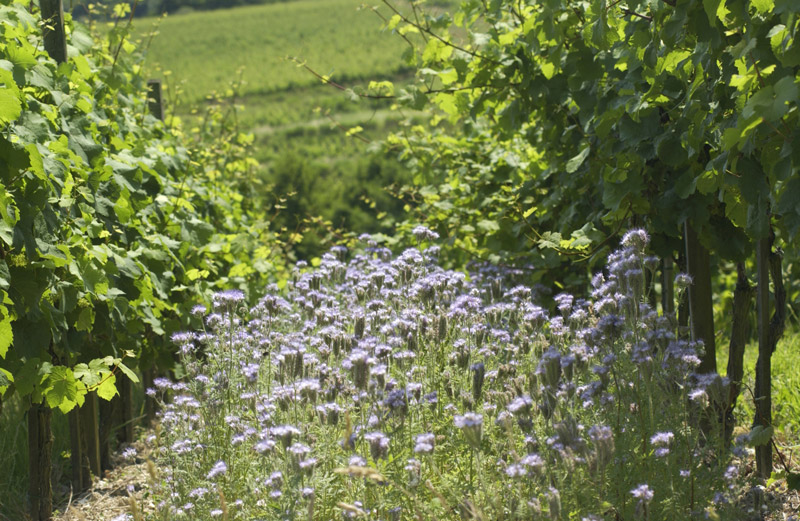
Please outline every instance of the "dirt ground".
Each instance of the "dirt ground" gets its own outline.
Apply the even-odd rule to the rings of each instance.
[[[147,442],[148,437],[144,436],[130,446],[136,451],[136,456],[126,458],[121,451],[113,456],[114,469],[106,472],[102,479],[96,479],[92,487],[87,492],[72,498],[64,505],[59,505],[59,514],[53,517],[55,521],[134,521],[134,510],[145,515],[155,511],[155,506],[148,496],[148,488],[157,476],[155,467],[151,462],[152,445]],[[142,515],[137,521],[146,517]]]

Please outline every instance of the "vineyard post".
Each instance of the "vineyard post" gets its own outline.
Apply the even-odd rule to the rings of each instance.
[[[672,258],[668,257],[662,258],[662,296],[662,311],[664,315],[670,315],[675,312],[674,291],[674,264]]]
[[[51,472],[53,436],[51,430],[52,410],[44,403],[32,403],[28,413],[28,442],[29,458],[30,506],[31,516],[34,521],[50,520],[52,516],[52,497]],[[63,5],[61,0],[40,0],[40,7],[43,24],[44,49],[59,64],[67,61],[66,39],[64,25]],[[73,470],[73,482],[76,475]],[[80,458],[80,450],[77,457]]]
[[[99,430],[98,400],[96,392],[91,392],[86,395],[85,401],[80,410],[81,424],[80,432],[85,448],[90,470],[95,476],[101,476],[100,453]]]
[[[690,321],[691,325],[692,339],[696,341],[702,341],[704,345],[704,351],[700,365],[697,369],[698,373],[708,373],[716,371],[716,355],[710,265],[710,256],[708,251],[700,242],[696,232],[687,219],[684,226],[687,270],[692,280],[688,293]]]
[[[737,281],[734,292],[732,311],[731,335],[729,343],[729,355],[726,375],[730,380],[730,384],[726,417],[732,417],[738,397],[741,391],[744,368],[744,353],[748,338],[748,329],[750,314],[752,307],[753,289],[747,277],[744,262],[738,262],[737,267]],[[726,429],[726,443],[730,441],[729,433]]]
[[[52,500],[51,467],[53,439],[51,429],[51,423],[52,411],[46,403],[37,403],[31,402],[28,412],[28,442],[29,464],[29,487],[30,513],[32,521],[49,521],[52,517]]]
[[[162,84],[161,80],[155,79],[151,79],[147,81],[148,89],[148,109],[151,115],[164,122],[164,109],[162,93]]]
[[[145,393],[144,412],[148,428],[154,422],[157,408],[155,398],[150,396]],[[155,366],[150,366],[152,367],[142,370],[142,380],[145,391],[150,388],[154,388],[155,370]]]
[[[72,488],[74,492],[79,493],[87,489],[89,484],[89,476],[85,469],[84,463],[85,453],[82,442],[81,429],[80,409],[76,407],[69,411],[68,417],[70,440],[70,459],[72,470],[71,474]]]
[[[770,244],[768,236],[758,240],[756,252],[757,284],[757,307],[758,339],[759,353],[756,365],[755,395],[754,399],[755,409],[754,426],[770,427],[771,423],[771,355],[772,347],[769,340],[769,266]],[[769,442],[755,446],[757,474],[764,479],[768,479],[772,471],[772,453],[771,446]]]
[[[109,401],[105,400],[99,401],[99,413],[100,465],[103,470],[112,468],[111,459],[111,443],[110,445],[111,433],[114,431],[115,425],[123,423],[120,418],[120,413],[119,400],[113,399]]]
[[[66,62],[67,58],[66,40],[64,26],[64,20],[62,0],[40,0],[41,17],[44,22],[43,32],[44,46],[47,53],[58,63]]]
[[[131,380],[127,377],[122,377],[120,384],[120,403],[121,407],[120,416],[121,422],[119,426],[120,428],[118,432],[117,438],[120,443],[128,443],[132,442],[134,438],[133,433],[134,422],[133,405],[133,388]]]

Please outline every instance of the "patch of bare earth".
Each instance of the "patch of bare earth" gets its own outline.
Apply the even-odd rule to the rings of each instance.
[[[105,521],[140,520],[145,518],[147,513],[155,512],[155,506],[147,493],[156,476],[156,470],[151,460],[152,446],[142,439],[130,445],[136,451],[136,455],[125,457],[121,451],[112,457],[113,469],[105,472],[101,478],[95,478],[93,485],[88,491],[70,498],[66,504],[59,506],[59,513],[54,516],[54,521]],[[142,515],[134,517],[133,512]]]

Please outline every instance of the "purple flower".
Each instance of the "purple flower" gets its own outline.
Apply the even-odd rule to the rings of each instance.
[[[217,476],[224,475],[227,471],[227,466],[224,461],[220,460],[220,461],[216,462],[209,472],[206,477],[209,480],[214,480]]]
[[[126,460],[130,460],[128,461],[134,460],[137,455],[137,451],[136,449],[132,447],[127,447],[122,453],[122,457]]]
[[[654,498],[654,493],[647,484],[641,484],[629,492],[637,499],[646,503],[650,502]]]
[[[650,439],[651,444],[659,446],[662,445],[669,445],[674,438],[674,434],[668,431],[666,432],[659,432],[653,435]]]
[[[439,234],[422,225],[420,225],[415,227],[412,231],[414,235],[419,241],[428,240],[436,240],[439,238]]]
[[[463,415],[458,415],[454,417],[454,422],[456,426],[460,429],[479,427],[483,424],[483,417],[477,413],[471,412],[467,412]]]
[[[426,433],[415,436],[415,445],[414,452],[418,454],[430,454],[433,452],[435,443],[435,435],[431,433]]]
[[[522,465],[518,463],[514,463],[506,467],[505,473],[508,477],[515,478],[522,478],[527,476],[528,470]]]
[[[469,444],[474,448],[479,448],[481,440],[483,419],[482,415],[472,412],[467,412],[463,415],[456,415],[454,418],[454,423],[456,427],[462,430],[466,437]]]
[[[533,401],[531,397],[527,395],[519,396],[514,399],[508,406],[508,410],[513,414],[528,414],[533,406]]]
[[[246,295],[241,290],[231,289],[215,293],[212,298],[215,307],[233,306],[244,301]]]
[[[638,253],[643,253],[649,241],[649,237],[646,231],[642,229],[635,229],[627,232],[623,237],[621,242],[622,246],[633,249]]]
[[[675,289],[679,291],[684,290],[691,286],[693,282],[692,277],[685,273],[678,273],[674,279],[674,283]]]
[[[372,432],[365,435],[365,440],[370,444],[370,454],[374,461],[383,458],[385,458],[388,454],[388,448],[390,440],[383,432]]]

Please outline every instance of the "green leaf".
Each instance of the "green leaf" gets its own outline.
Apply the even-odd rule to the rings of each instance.
[[[679,138],[674,136],[670,136],[663,139],[658,143],[657,150],[657,155],[662,161],[668,165],[675,167],[681,166],[686,162],[687,156],[686,150],[683,147]]]
[[[131,218],[134,212],[130,204],[129,197],[127,190],[124,190],[122,195],[117,199],[117,201],[114,205],[114,210],[118,219],[122,223],[127,223]]]
[[[717,19],[717,11],[722,0],[703,0],[703,6],[709,20],[709,23],[713,28]]]
[[[30,44],[26,42],[22,45],[20,45],[13,41],[8,44],[6,51],[10,61],[21,68],[26,69],[30,68],[39,63],[34,55],[33,48]]]
[[[794,176],[784,185],[779,202],[778,203],[776,209],[779,214],[783,214],[793,212],[798,212],[800,209],[800,176]]]
[[[751,5],[755,7],[759,14],[766,14],[770,12],[774,7],[774,0],[751,0]]]
[[[111,372],[108,364],[105,359],[95,359],[90,361],[88,365],[84,363],[80,363],[75,366],[73,370],[76,378],[84,383],[88,387],[92,387],[96,385],[107,375]]]
[[[20,100],[11,90],[3,88],[5,89],[0,90],[0,124],[8,123],[16,120],[21,115],[22,107]]]
[[[27,360],[20,370],[14,374],[14,381],[18,394],[23,397],[33,392],[34,388],[42,382],[42,377],[39,373],[39,368],[40,360],[36,358],[32,358]]]
[[[787,488],[790,490],[800,491],[800,473],[787,472],[786,478]]]
[[[106,401],[110,401],[114,396],[118,394],[118,391],[115,385],[116,381],[116,378],[114,374],[110,374],[104,377],[104,378],[96,389],[98,396]]]
[[[587,145],[586,147],[581,150],[581,152],[569,160],[566,165],[566,173],[574,173],[581,166],[588,156],[591,149],[591,147]]]
[[[9,378],[10,374],[5,370],[0,367],[0,395],[1,397],[6,387],[7,388],[10,384],[11,386],[12,380]]]
[[[772,426],[755,425],[748,434],[748,446],[755,447],[767,445],[771,440],[774,430]]]
[[[81,310],[78,317],[75,327],[78,331],[90,331],[94,322],[95,318],[94,309],[88,307]]]
[[[556,232],[546,232],[542,234],[541,238],[538,242],[539,247],[543,249],[546,248],[555,249],[559,249],[562,241],[562,237],[560,233]]]
[[[759,239],[767,236],[769,231],[769,211],[768,200],[761,198],[754,204],[749,204],[747,208],[747,230],[750,236],[755,239]]]
[[[676,181],[674,186],[676,194],[682,199],[685,199],[695,192],[697,182],[697,178],[691,170],[686,170]]]
[[[11,317],[6,316],[0,323],[0,358],[5,358],[9,348],[13,342],[13,333]]]
[[[499,231],[500,227],[496,221],[489,220],[483,219],[485,220],[481,220],[477,223],[477,227],[481,230],[487,233],[493,233]]]
[[[86,57],[82,55],[77,55],[72,58],[75,65],[78,73],[85,78],[88,78],[91,74],[91,69],[89,65],[88,61]]]
[[[56,408],[61,406],[64,401],[72,402],[73,406],[77,399],[77,383],[72,371],[68,367],[56,366],[48,376],[46,381],[47,389],[45,393],[45,398],[48,404],[52,408]],[[71,405],[68,410],[72,408]]]
[[[122,372],[124,374],[134,383],[138,383],[139,379],[135,372],[134,372],[123,363],[120,361],[117,365]]]

